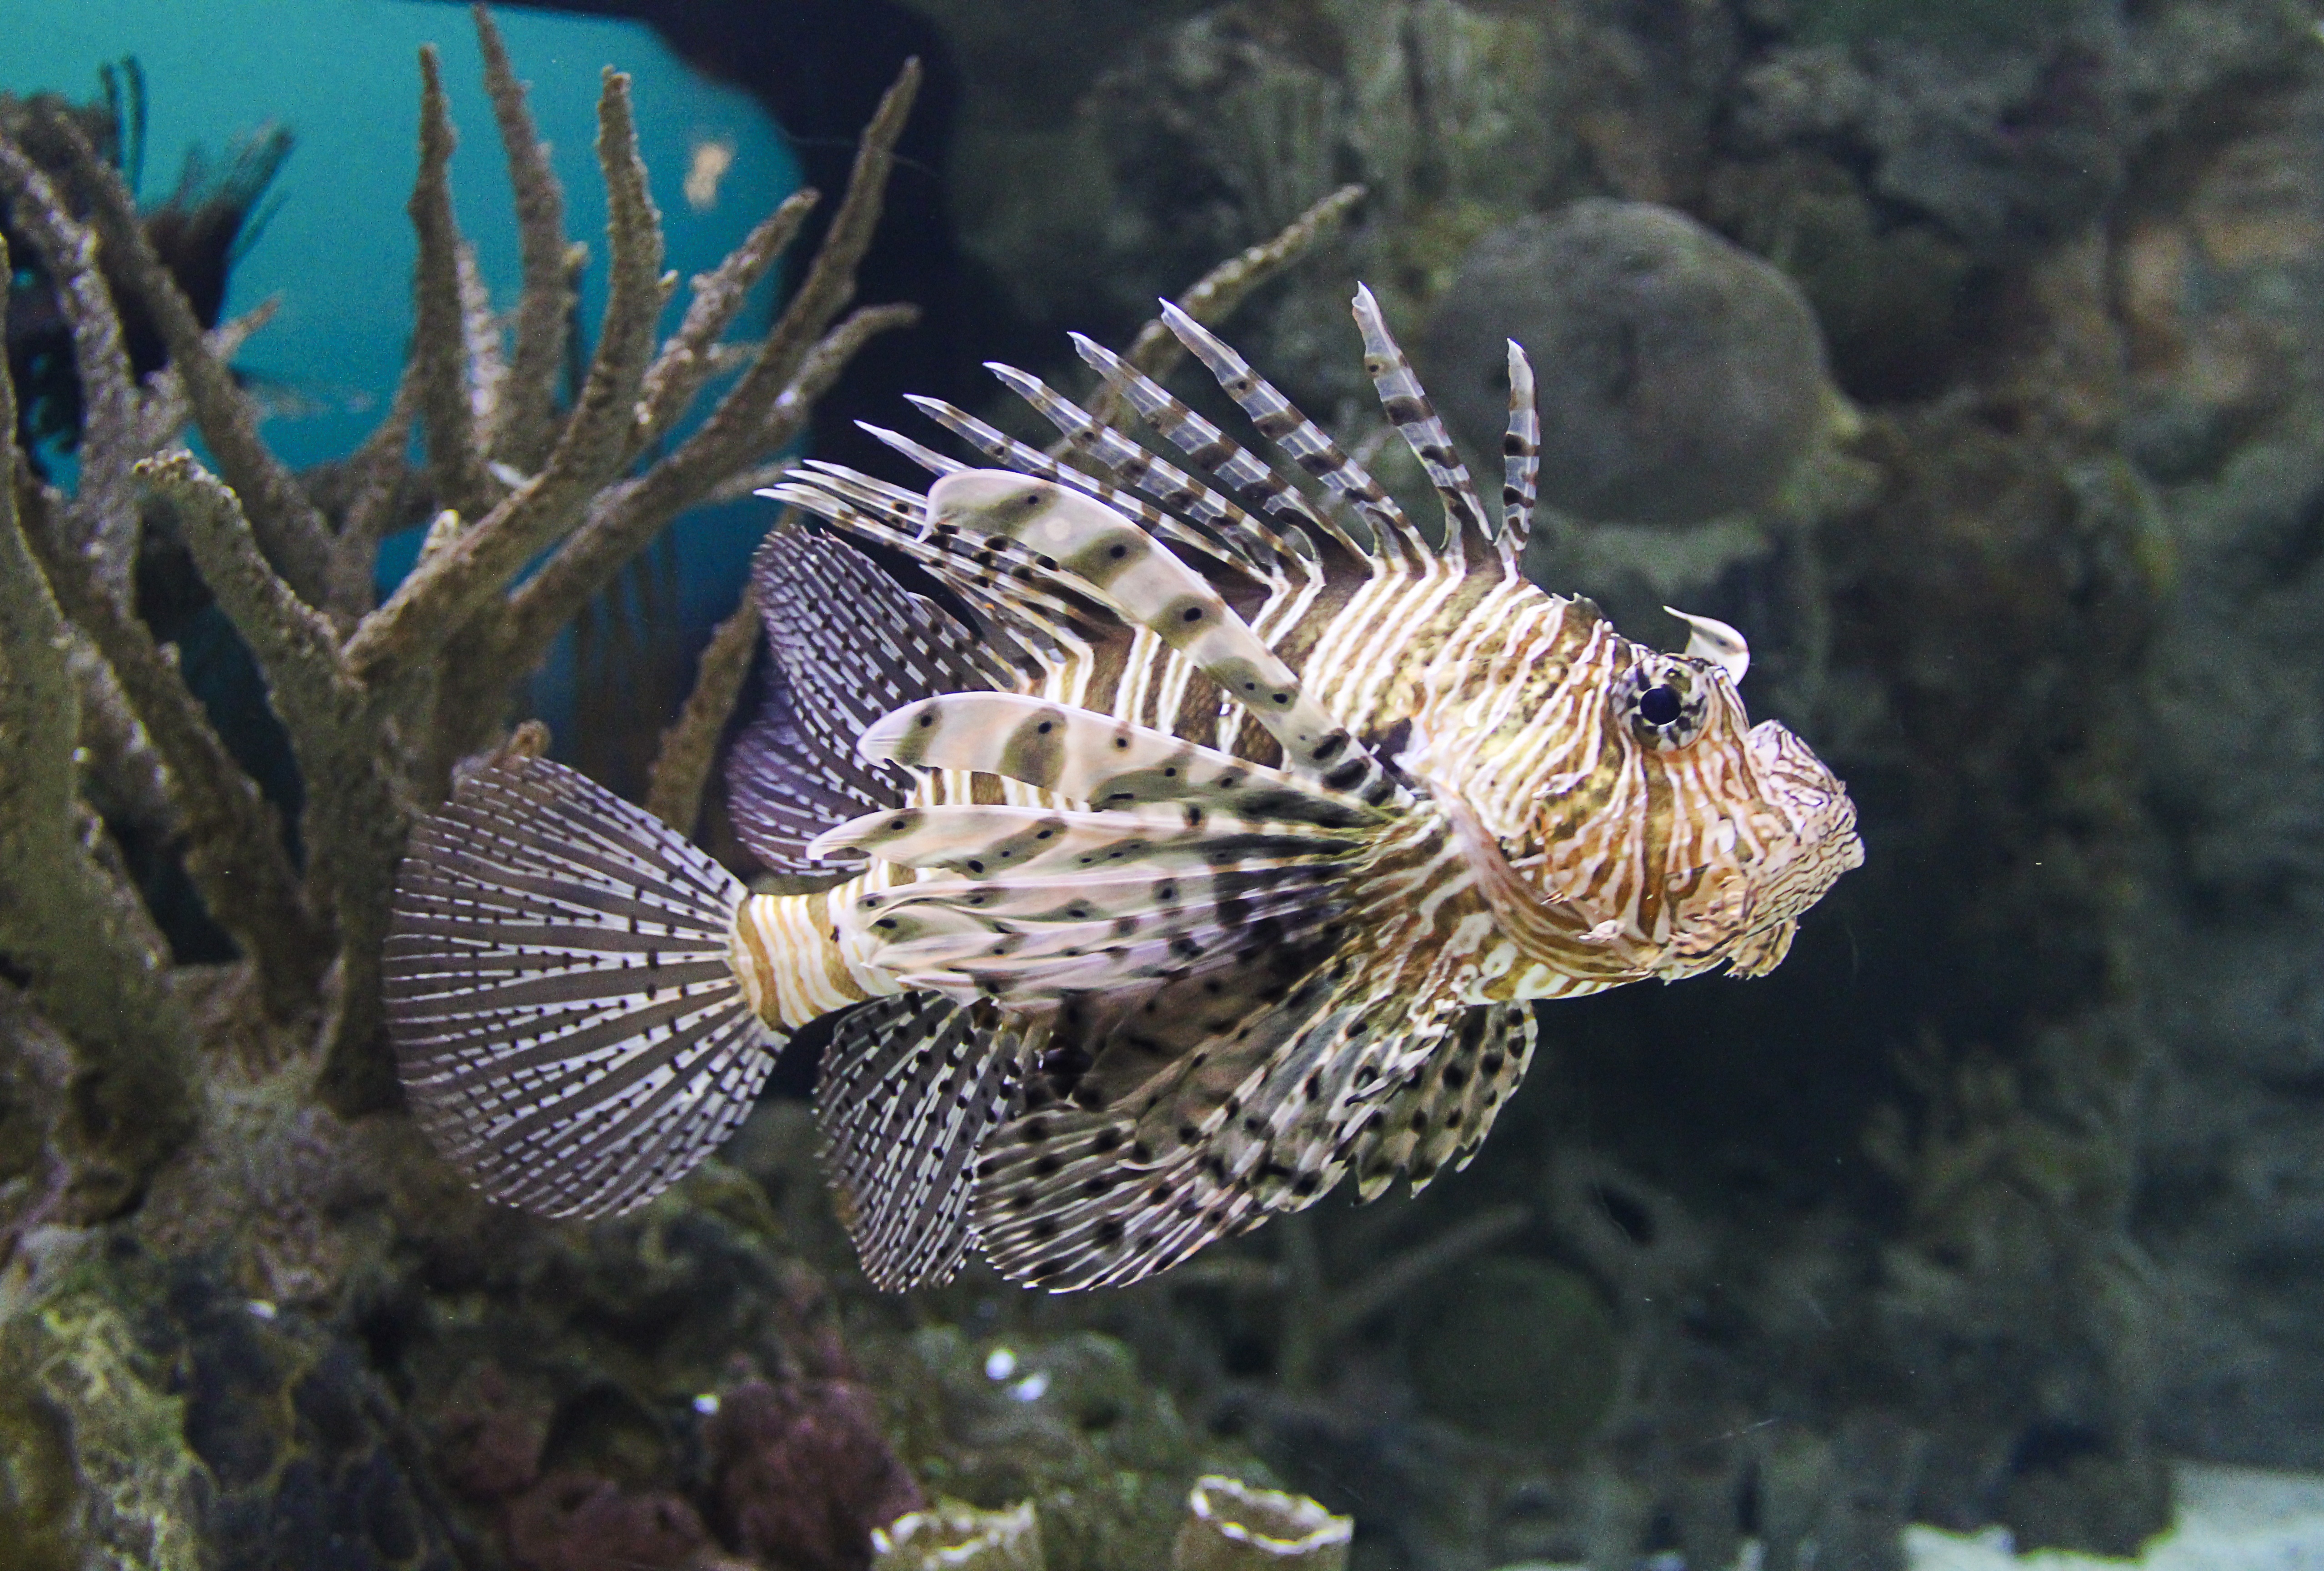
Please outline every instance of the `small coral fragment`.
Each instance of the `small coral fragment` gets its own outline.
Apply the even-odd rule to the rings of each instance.
[[[1264,1568],[1298,1567],[1298,1571],[1344,1571],[1353,1524],[1351,1519],[1334,1515],[1310,1497],[1251,1487],[1235,1479],[1212,1474],[1199,1478],[1189,1493],[1186,1515],[1174,1549],[1173,1571],[1260,1571]]]
[[[1035,1503],[1028,1500],[1004,1510],[986,1510],[947,1500],[932,1508],[906,1514],[885,1528],[873,1530],[872,1571],[1047,1571]]]

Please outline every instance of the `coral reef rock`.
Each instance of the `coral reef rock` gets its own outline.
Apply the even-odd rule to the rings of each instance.
[[[1525,217],[1480,239],[1434,307],[1420,354],[1424,379],[1469,452],[1494,452],[1507,419],[1506,341],[1523,343],[1535,366],[1542,418],[1541,497],[1550,504],[1591,519],[1683,525],[1761,505],[1775,492],[1816,438],[1828,406],[1824,352],[1815,320],[1796,286],[1782,273],[1683,214],[1649,204],[1590,198],[1552,217]]]
[[[780,1386],[756,1381],[725,1394],[704,1437],[712,1456],[715,1485],[728,1533],[744,1550],[782,1571],[862,1571],[872,1564],[872,1533],[927,1504],[918,1486],[887,1446],[872,1394],[853,1381],[816,1381]]]

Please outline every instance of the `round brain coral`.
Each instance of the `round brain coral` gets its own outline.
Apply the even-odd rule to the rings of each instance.
[[[1443,412],[1471,451],[1498,452],[1506,416],[1505,338],[1523,344],[1536,370],[1542,430],[1541,496],[1548,503],[1592,519],[1685,525],[1764,504],[1813,442],[1825,414],[1827,377],[1822,337],[1805,299],[1782,272],[1678,212],[1650,204],[1589,198],[1550,216],[1530,216],[1488,234],[1474,245],[1435,308],[1425,336],[1422,370]]]

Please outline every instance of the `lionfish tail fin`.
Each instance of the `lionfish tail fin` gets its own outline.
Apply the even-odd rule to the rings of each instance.
[[[593,1218],[642,1206],[715,1149],[747,1113],[784,1040],[760,1023],[729,957],[735,914],[746,891],[735,878],[661,822],[569,769],[544,759],[508,756],[470,773],[442,808],[416,828],[396,883],[384,968],[389,1024],[403,1086],[418,1120],[441,1153],[491,1198],[548,1216]]]

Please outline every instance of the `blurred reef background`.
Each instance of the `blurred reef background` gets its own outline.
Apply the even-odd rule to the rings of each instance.
[[[1211,1563],[1186,1507],[1198,1475],[1283,1487],[1353,1518],[1359,1571],[1477,1571],[1537,1561],[1725,1567],[1753,1539],[1764,1571],[1889,1571],[1908,1520],[2125,1555],[2168,1525],[2175,1458],[2324,1470],[2324,36],[2295,0],[643,0],[502,13],[507,56],[457,8],[408,0],[284,0],[270,32],[13,0],[0,134],[17,467],[0,549],[0,1566],[850,1569],[982,1536],[980,1564],[1112,1571]],[[1504,335],[1540,366],[1546,444],[1534,574],[1656,638],[1666,602],[1736,623],[1754,640],[1749,703],[1799,730],[1850,784],[1868,849],[1770,979],[1629,990],[1547,1008],[1531,1080],[1470,1171],[1365,1209],[1334,1199],[1130,1292],[1053,1300],[978,1276],[904,1300],[863,1285],[823,1190],[797,1062],[722,1158],[632,1218],[562,1227],[485,1206],[431,1154],[398,1109],[377,1025],[376,945],[401,832],[480,749],[549,744],[731,857],[711,766],[752,660],[740,571],[762,515],[736,498],[801,447],[907,480],[851,427],[930,391],[1033,436],[976,366],[1001,357],[1077,390],[1067,329],[1119,347],[1206,275],[1210,318],[1302,405],[1360,444],[1379,427],[1345,300],[1366,280],[1472,455],[1498,445]],[[1216,1488],[1217,1510],[1322,1511]]]

